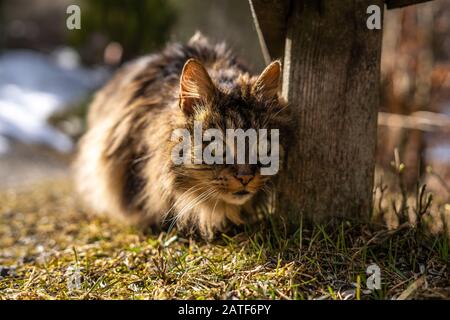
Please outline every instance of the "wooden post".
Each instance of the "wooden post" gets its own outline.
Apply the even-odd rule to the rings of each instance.
[[[368,18],[367,9],[370,5],[378,5],[383,14],[385,0],[300,0],[294,1],[250,0],[252,10],[259,36],[267,39],[260,40],[263,47],[267,45],[265,56],[274,59],[280,54],[279,40],[285,33],[285,39],[282,94],[289,102],[295,126],[296,140],[290,147],[287,159],[278,178],[276,212],[284,216],[291,226],[298,227],[301,217],[306,217],[313,221],[327,221],[333,217],[358,220],[369,216],[372,206],[372,198],[377,127],[377,113],[379,105],[380,66],[382,30],[368,30],[366,23]],[[426,1],[422,0],[386,0],[387,7],[394,8]],[[268,14],[274,12],[274,2],[283,8],[280,14]]]
[[[291,16],[288,22],[284,62],[283,95],[289,102],[296,123],[297,143],[291,147],[287,161],[287,168],[280,177],[278,187],[277,211],[288,216],[289,221],[298,221],[299,216],[306,216],[315,221],[323,221],[331,217],[360,218],[368,215],[371,209],[375,159],[377,116],[379,101],[380,67],[382,30],[369,30],[366,25],[368,6],[375,4],[383,9],[383,0],[330,0],[322,1],[306,0],[293,2]]]

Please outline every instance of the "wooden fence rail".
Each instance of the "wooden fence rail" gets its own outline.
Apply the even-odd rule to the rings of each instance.
[[[450,117],[444,114],[425,111],[419,111],[413,113],[409,115],[404,115],[381,112],[378,113],[378,126],[385,126],[394,128],[415,129],[427,132],[445,132],[450,133]]]

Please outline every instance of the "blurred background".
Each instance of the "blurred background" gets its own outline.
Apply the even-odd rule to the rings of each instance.
[[[136,1],[114,0],[58,0],[0,0],[0,189],[27,187],[33,182],[68,176],[68,166],[76,141],[84,131],[84,116],[93,92],[105,82],[122,63],[143,54],[158,50],[168,42],[188,40],[197,29],[216,42],[226,41],[248,64],[253,71],[260,72],[264,65],[248,2],[241,0],[146,0]],[[434,0],[432,2],[386,12],[385,17],[382,62],[382,82],[377,159],[378,168],[389,172],[396,148],[406,167],[405,176],[408,188],[414,188],[419,178],[424,180],[430,187],[449,199],[450,192],[450,0]],[[77,4],[81,9],[81,30],[68,30],[66,26],[67,6]]]
[[[38,181],[68,176],[68,165],[76,140],[83,133],[85,111],[94,91],[103,84],[122,63],[143,54],[159,50],[169,41],[187,41],[198,29],[215,41],[225,41],[246,60],[252,69],[259,70],[264,66],[248,3],[241,0],[222,1],[212,0],[146,0],[136,1],[114,0],[56,0],[0,0],[0,190],[7,188],[21,188]],[[66,27],[67,7],[73,3],[81,8],[81,30],[70,30]]]

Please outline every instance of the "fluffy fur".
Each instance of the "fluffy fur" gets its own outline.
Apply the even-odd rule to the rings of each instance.
[[[209,239],[218,231],[223,231],[230,223],[238,225],[257,218],[257,206],[267,205],[267,196],[270,192],[269,184],[272,177],[259,175],[259,165],[175,165],[170,156],[175,142],[171,141],[172,132],[178,128],[186,128],[192,132],[194,120],[202,120],[204,129],[213,128],[224,130],[228,128],[273,128],[280,129],[281,144],[286,144],[288,117],[285,103],[278,96],[281,68],[280,62],[274,62],[258,77],[249,75],[247,68],[222,44],[212,46],[206,38],[197,33],[186,45],[176,44],[169,45],[162,53],[141,58],[124,66],[103,89],[97,93],[88,113],[88,130],[79,143],[78,155],[74,166],[77,189],[91,208],[98,212],[112,214],[139,225],[160,225],[166,221],[175,223],[182,229],[196,230]]]

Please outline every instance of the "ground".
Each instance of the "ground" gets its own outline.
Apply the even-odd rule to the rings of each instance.
[[[446,235],[436,236],[423,232],[422,228],[405,226],[390,231],[365,225],[352,225],[349,221],[335,226],[318,225],[300,228],[288,236],[273,218],[253,227],[237,232],[233,235],[224,235],[211,242],[177,236],[176,232],[156,234],[140,231],[111,220],[92,215],[81,208],[66,177],[47,183],[36,184],[26,190],[2,192],[0,198],[0,299],[270,299],[341,299],[450,298],[449,263],[449,249]],[[366,268],[374,263],[381,268],[381,290],[370,290],[366,285]]]

